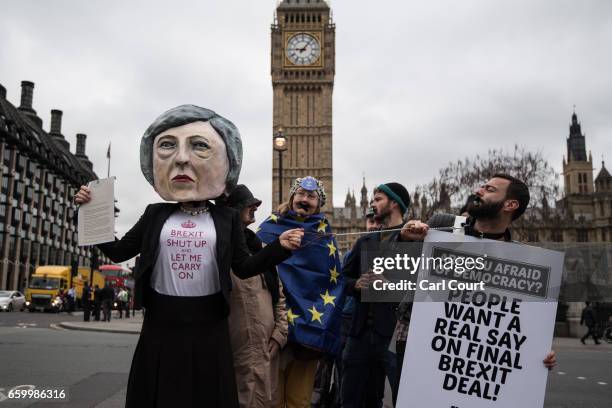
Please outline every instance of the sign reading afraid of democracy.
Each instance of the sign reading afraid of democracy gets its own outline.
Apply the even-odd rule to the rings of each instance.
[[[486,255],[484,268],[459,273],[441,268],[426,270],[421,268],[418,279],[433,283],[451,279],[463,282],[485,282],[485,291],[430,291],[418,289],[415,293],[398,396],[398,407],[459,408],[488,408],[543,407],[548,371],[541,362],[551,349],[557,303],[563,267],[563,253],[514,243],[501,242],[430,230],[423,246],[424,256],[457,257],[473,257]]]

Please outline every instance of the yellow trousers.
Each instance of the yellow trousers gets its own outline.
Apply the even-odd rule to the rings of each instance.
[[[310,408],[316,373],[318,360],[299,361],[295,359],[290,347],[286,347],[281,353],[281,358],[278,389],[278,399],[277,408]]]

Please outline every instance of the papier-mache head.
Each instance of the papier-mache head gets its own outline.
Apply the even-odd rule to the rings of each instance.
[[[193,105],[182,105],[163,112],[148,128],[141,139],[140,154],[141,170],[147,180],[164,200],[181,202],[202,201],[216,198],[230,193],[237,184],[242,162],[242,144],[239,131],[233,123],[211,110]]]

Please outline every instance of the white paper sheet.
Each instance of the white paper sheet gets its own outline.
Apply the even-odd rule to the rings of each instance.
[[[114,183],[115,177],[105,179],[92,181],[88,185],[91,191],[91,201],[80,206],[78,214],[78,245],[83,246],[92,245],[114,241],[115,216],[114,213],[115,204],[114,195]]]

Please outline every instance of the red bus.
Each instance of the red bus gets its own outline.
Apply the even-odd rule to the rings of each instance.
[[[101,265],[98,270],[104,275],[105,279],[105,283],[109,283],[109,285],[114,289],[123,287],[127,287],[133,290],[134,286],[134,282],[131,276],[131,270],[124,268],[119,265]]]

